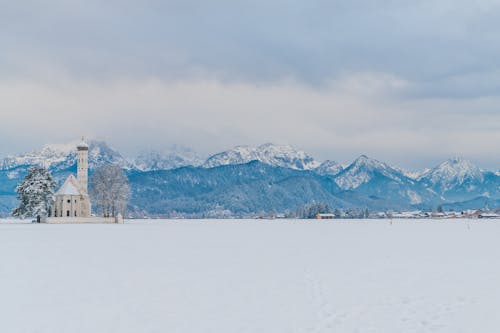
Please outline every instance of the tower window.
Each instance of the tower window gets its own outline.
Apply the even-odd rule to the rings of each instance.
[[[77,211],[75,211],[74,214],[75,217],[77,217]]]
[[[67,213],[67,217],[70,217],[70,211],[68,209]]]
[[[68,198],[67,203],[71,203],[71,199],[70,201]]]

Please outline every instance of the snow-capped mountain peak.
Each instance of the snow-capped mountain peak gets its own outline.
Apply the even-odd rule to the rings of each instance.
[[[405,176],[395,169],[384,163],[364,155],[360,155],[354,162],[336,176],[335,181],[343,190],[350,190],[355,189],[365,183],[369,182],[378,173],[386,177],[400,182]]]
[[[311,170],[320,166],[320,163],[315,160],[304,152],[287,145],[277,145],[268,143],[257,147],[245,146],[237,146],[234,148],[211,156],[202,166],[206,168],[211,168],[223,165],[243,164],[256,160],[269,165],[289,168],[299,170]]]
[[[20,166],[37,165],[42,165],[50,168],[53,165],[64,163],[71,154],[75,155],[76,141],[68,144],[49,144],[45,145],[39,150],[35,150],[17,155],[9,155],[0,162],[0,170],[9,170]]]
[[[89,142],[89,167],[92,169],[105,164],[116,164],[123,168],[129,170],[134,168],[132,163],[124,157],[121,153],[114,149],[109,146],[106,142],[102,141],[93,140]]]
[[[35,150],[27,153],[16,155],[10,155],[4,158],[0,163],[0,170],[10,170],[21,166],[42,165],[53,170],[62,170],[72,167],[76,162],[76,147],[79,141],[76,141],[65,144],[49,144],[44,146],[39,150]],[[126,169],[130,169],[132,166],[122,155],[115,150],[109,147],[105,142],[93,140],[89,142],[89,166],[91,169],[104,164],[117,164]]]
[[[483,182],[484,178],[484,175],[482,170],[471,162],[461,157],[454,157],[443,162],[436,167],[430,170],[421,176],[419,179],[432,186],[437,186],[442,191],[446,191],[463,184],[467,182]]]
[[[149,150],[141,152],[134,160],[134,164],[135,168],[141,171],[168,170],[186,166],[197,166],[202,165],[203,161],[199,154],[188,148],[175,145],[164,151]]]
[[[413,180],[419,180],[423,174],[427,173],[430,169],[428,168],[423,169],[425,170],[417,170],[417,171],[405,169],[405,168],[394,167],[394,169],[400,172],[405,176]]]
[[[344,169],[342,165],[335,161],[328,160],[324,162],[321,165],[313,170],[320,175],[327,175],[334,176],[340,173]]]
[[[360,155],[353,163],[354,166],[358,167],[363,166],[367,166],[376,168],[381,167],[385,167],[385,164],[377,160],[370,158],[366,155],[362,154],[364,155]]]

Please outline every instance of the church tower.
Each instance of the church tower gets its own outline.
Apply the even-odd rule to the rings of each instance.
[[[89,148],[87,144],[82,136],[82,141],[77,147],[78,154],[77,159],[78,157],[77,164],[77,180],[82,190],[87,194],[88,192],[88,152]]]

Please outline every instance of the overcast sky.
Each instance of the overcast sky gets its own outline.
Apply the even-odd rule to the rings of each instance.
[[[103,139],[128,155],[149,148],[159,149],[177,144],[191,147],[205,154],[243,144],[279,143],[292,145],[307,151],[319,159],[333,159],[345,163],[363,153],[405,168],[418,169],[457,155],[471,159],[484,168],[500,170],[500,0],[372,0],[281,0],[223,1],[181,0],[177,1],[79,0],[10,1],[0,0],[0,155],[35,149],[46,143],[68,142],[82,135]]]

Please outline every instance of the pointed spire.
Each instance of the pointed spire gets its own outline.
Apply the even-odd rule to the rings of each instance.
[[[81,141],[78,145],[77,147],[79,150],[82,149],[87,149],[88,151],[88,145],[85,140],[84,136],[82,136],[82,140]]]

